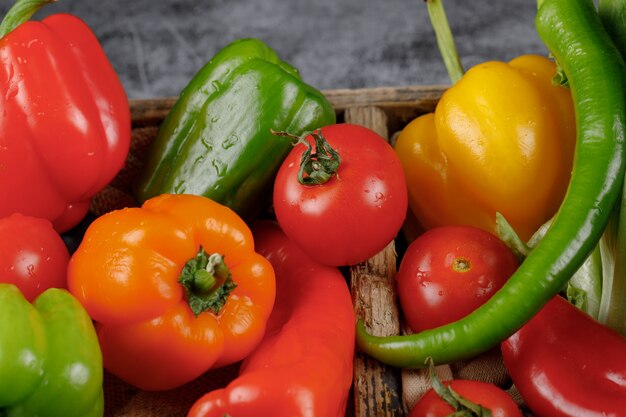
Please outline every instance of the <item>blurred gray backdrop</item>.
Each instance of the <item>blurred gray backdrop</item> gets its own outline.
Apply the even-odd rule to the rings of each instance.
[[[68,12],[83,18],[95,33],[122,81],[130,98],[149,98],[175,96],[202,66],[221,48],[239,37],[258,37],[277,51],[282,58],[298,68],[306,81],[320,89],[443,84],[449,83],[423,0],[110,0],[60,0],[39,11],[33,18],[40,19],[52,13]],[[507,60],[524,53],[547,53],[534,28],[535,0],[443,0],[465,69],[487,60]],[[13,0],[0,0],[0,13],[4,14],[12,4]]]

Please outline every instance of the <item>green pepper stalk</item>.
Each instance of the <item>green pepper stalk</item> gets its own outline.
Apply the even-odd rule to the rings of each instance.
[[[454,84],[464,75],[464,70],[455,43],[447,18],[443,4],[443,0],[425,0],[430,20],[436,35],[438,46],[452,84]]]
[[[484,304],[464,318],[441,327],[410,335],[377,337],[368,333],[362,321],[357,324],[357,346],[365,353],[389,365],[401,367],[424,367],[427,357],[431,356],[437,365],[473,357],[494,347],[510,336],[533,317],[554,295],[558,294],[595,248],[602,236],[621,191],[625,172],[626,92],[626,68],[620,54],[602,25],[592,0],[540,0],[535,22],[538,34],[562,67],[569,81],[576,113],[577,142],[575,158],[569,188],[549,230],[505,285]]]
[[[196,317],[203,312],[210,309],[217,315],[225,304],[231,292],[235,289],[237,285],[232,279],[232,275],[221,254],[218,253],[208,254],[201,245],[195,257],[189,260],[184,266],[178,281],[184,288],[186,292],[189,305]]]
[[[17,0],[7,12],[0,25],[0,38],[13,31],[18,26],[24,22],[28,21],[38,10],[47,4],[55,2],[57,0]]]

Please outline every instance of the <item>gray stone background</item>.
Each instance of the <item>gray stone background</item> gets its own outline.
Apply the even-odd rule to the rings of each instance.
[[[93,30],[117,72],[130,98],[150,98],[176,96],[193,76],[221,47],[240,37],[258,37],[275,49],[282,58],[298,68],[306,81],[320,89],[445,84],[449,82],[423,0],[125,0],[60,0],[39,11],[33,18],[40,19],[52,13],[69,12],[82,18]],[[534,28],[535,0],[443,0],[465,69],[487,60],[507,60],[524,53],[547,53]],[[12,4],[13,0],[0,0],[0,14],[4,14]]]

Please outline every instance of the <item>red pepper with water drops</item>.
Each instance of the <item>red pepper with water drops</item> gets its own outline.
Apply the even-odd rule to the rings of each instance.
[[[17,212],[27,215],[49,219],[57,231],[63,232],[75,226],[87,213],[91,198],[108,184],[123,166],[129,149],[130,139],[130,113],[128,99],[117,75],[94,34],[82,20],[70,14],[54,14],[40,21],[28,20],[35,11],[50,1],[18,0],[9,11],[0,25],[0,83],[3,87],[0,96],[0,207],[0,218]]]

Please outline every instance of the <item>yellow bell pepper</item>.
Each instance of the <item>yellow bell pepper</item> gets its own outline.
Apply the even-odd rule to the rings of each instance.
[[[576,136],[573,104],[570,91],[566,88],[551,83],[556,70],[554,62],[539,55],[523,55],[507,63],[494,61],[482,63],[471,68],[450,88],[443,94],[434,112],[420,116],[408,124],[398,136],[395,148],[405,171],[409,193],[410,208],[425,229],[447,224],[462,224],[476,226],[492,232],[496,230],[495,212],[501,212],[523,240],[527,240],[537,228],[555,213],[564,197],[570,176]]]

